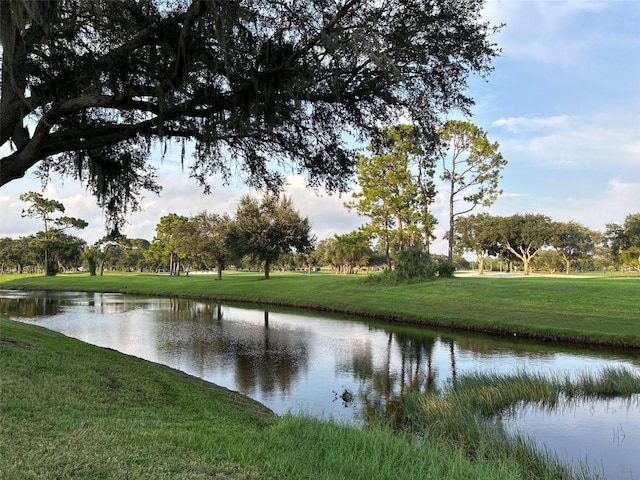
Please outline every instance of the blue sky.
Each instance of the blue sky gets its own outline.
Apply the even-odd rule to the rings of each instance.
[[[493,214],[541,213],[559,221],[575,220],[593,229],[604,231],[606,223],[622,223],[626,215],[640,211],[640,2],[636,0],[488,0],[485,9],[487,21],[507,24],[495,38],[503,54],[494,61],[495,70],[487,80],[471,78],[469,93],[476,101],[470,121],[487,131],[490,140],[500,143],[500,151],[508,161],[501,184],[504,193],[488,211]],[[164,189],[160,197],[150,194],[142,201],[144,211],[131,215],[124,231],[130,237],[152,238],[160,217],[171,212],[193,216],[201,211],[232,213],[240,196],[250,191],[238,181],[226,187],[214,182],[213,196],[202,195],[198,186],[180,169],[180,148],[176,146],[168,154],[160,168]],[[286,192],[303,215],[310,217],[314,232],[320,239],[354,230],[367,220],[342,207],[350,195],[331,196],[306,189],[302,177],[290,177]],[[93,200],[75,180],[68,178],[63,181],[57,179],[45,188],[44,196],[62,201],[68,215],[84,218],[91,225],[78,235],[92,243],[104,234],[103,216]],[[0,188],[0,236],[16,237],[30,234],[42,228],[37,221],[21,218],[22,203],[17,199],[20,193],[40,189],[40,183],[30,173],[23,179]],[[431,248],[434,253],[446,253],[443,237],[448,223],[444,185],[434,206],[434,213],[439,220],[438,239]],[[452,112],[450,118],[461,118]]]

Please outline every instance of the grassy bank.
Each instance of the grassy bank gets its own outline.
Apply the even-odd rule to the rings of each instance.
[[[0,288],[122,292],[168,296],[177,296],[224,301],[253,302],[356,314],[392,321],[403,321],[426,325],[537,338],[547,341],[561,341],[640,348],[640,318],[637,311],[637,300],[640,295],[640,277],[581,277],[451,278],[419,283],[396,283],[372,281],[365,276],[342,276],[322,274],[286,273],[273,273],[271,280],[265,281],[259,273],[225,273],[223,281],[216,281],[213,275],[194,275],[172,278],[165,275],[119,273],[90,278],[87,274],[59,275],[55,277],[16,275],[0,275]]]
[[[508,457],[470,457],[459,447],[440,441],[416,442],[382,427],[365,431],[302,417],[277,417],[259,404],[242,396],[171,369],[106,349],[91,346],[35,326],[0,319],[0,358],[2,383],[0,409],[0,478],[11,480],[62,478],[103,479],[372,479],[487,479],[558,478],[557,471],[543,468],[533,476],[530,467]]]

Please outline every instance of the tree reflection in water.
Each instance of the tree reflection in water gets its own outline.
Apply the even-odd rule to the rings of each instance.
[[[264,312],[264,322],[262,326],[239,321],[225,321],[224,312],[220,304],[202,303],[184,299],[170,299],[170,307],[165,313],[165,320],[172,322],[190,320],[177,327],[173,325],[170,333],[158,336],[158,349],[167,352],[189,352],[191,365],[203,371],[210,367],[213,360],[234,371],[234,383],[239,391],[250,396],[257,392],[270,395],[275,393],[286,394],[291,391],[291,387],[300,373],[306,370],[308,362],[308,348],[303,338],[289,332],[269,327],[269,312]],[[176,331],[184,330],[183,334],[176,335]],[[197,328],[197,332],[187,330]]]
[[[369,344],[362,348],[353,350],[350,368],[354,376],[360,380],[360,389],[358,393],[364,419],[379,418],[394,419],[404,396],[410,392],[425,393],[433,391],[435,384],[436,373],[433,367],[432,358],[433,349],[437,341],[435,336],[424,336],[418,337],[401,333],[388,332],[387,336],[385,361],[379,366],[375,365],[373,353]],[[395,360],[394,355],[400,357]],[[393,366],[399,364],[399,368]]]
[[[0,316],[11,318],[31,318],[41,316],[49,316],[58,314],[61,310],[63,301],[58,299],[43,297],[38,298],[32,297],[19,297],[15,298],[0,298]]]

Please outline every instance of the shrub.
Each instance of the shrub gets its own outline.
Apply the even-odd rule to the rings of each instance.
[[[417,248],[408,248],[399,252],[394,273],[395,276],[400,279],[427,278],[435,276],[436,271],[436,267],[429,254],[421,249]]]
[[[440,262],[437,267],[438,276],[448,278],[453,277],[455,270],[455,266],[448,262]]]

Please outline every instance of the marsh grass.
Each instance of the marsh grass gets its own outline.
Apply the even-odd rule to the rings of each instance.
[[[522,478],[539,479],[551,479],[589,478],[597,475],[582,468],[575,469],[560,462],[552,453],[538,450],[529,440],[519,436],[512,437],[506,433],[502,419],[524,403],[535,403],[551,410],[566,401],[602,396],[626,396],[640,392],[640,377],[625,369],[606,369],[597,375],[585,373],[574,379],[567,377],[557,377],[548,378],[541,375],[522,372],[512,375],[474,374],[457,378],[441,392],[409,395],[404,402],[402,428],[424,436],[429,441],[448,444],[460,448],[472,459],[484,459],[495,464],[507,459],[519,465],[524,473]]]

